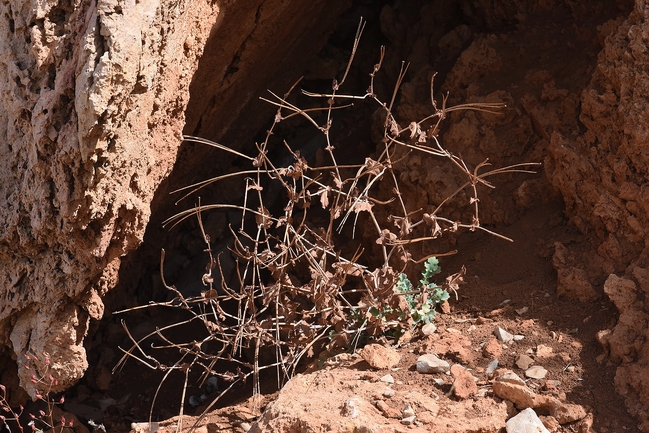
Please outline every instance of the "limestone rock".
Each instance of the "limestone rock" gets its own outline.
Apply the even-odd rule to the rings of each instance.
[[[450,370],[450,364],[446,361],[439,359],[436,355],[432,354],[426,354],[419,357],[417,361],[416,368],[419,373],[427,374],[432,373],[443,373]]]
[[[527,408],[508,420],[506,424],[506,429],[507,433],[551,433],[545,427],[533,409]]]
[[[494,334],[498,340],[504,343],[509,343],[514,340],[514,335],[503,329],[499,327],[494,330]]]

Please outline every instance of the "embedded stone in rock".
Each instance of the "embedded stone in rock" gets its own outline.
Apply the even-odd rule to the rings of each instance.
[[[398,364],[402,356],[394,349],[385,347],[379,344],[369,344],[363,348],[360,353],[362,358],[373,368],[378,369],[389,369]]]
[[[435,333],[437,329],[436,325],[432,323],[429,323],[422,326],[421,331],[423,335],[427,336]]]
[[[344,417],[356,418],[360,415],[357,408],[361,403],[361,399],[355,397],[347,400],[344,404],[342,408],[341,413]]]
[[[427,374],[434,373],[444,373],[450,370],[450,364],[446,361],[442,360],[433,354],[426,354],[419,357],[416,364],[416,368],[419,373]]]
[[[395,382],[393,376],[390,374],[386,374],[379,379],[379,381],[385,383],[392,384]]]
[[[402,419],[401,422],[402,424],[407,425],[411,425],[414,423],[416,416],[413,415]]]
[[[403,410],[402,412],[402,416],[405,418],[406,417],[415,416],[415,414],[414,410],[411,405],[408,404]]]
[[[637,297],[636,292],[636,284],[629,279],[617,277],[617,276],[611,273],[604,284],[604,291],[615,305],[620,313],[624,313],[636,300]]]
[[[506,423],[506,429],[507,433],[550,433],[550,431],[546,428],[533,409],[527,408],[515,416],[509,419]]]
[[[536,349],[536,356],[541,357],[545,357],[545,358],[554,356],[553,349],[550,347],[545,345],[539,344]]]

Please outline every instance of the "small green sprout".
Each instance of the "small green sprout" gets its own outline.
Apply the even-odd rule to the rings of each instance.
[[[422,323],[427,324],[432,322],[436,314],[435,307],[449,299],[450,296],[448,292],[432,282],[432,278],[441,272],[438,259],[435,257],[430,257],[425,263],[422,273],[422,277],[419,283],[420,292],[413,290],[413,286],[405,274],[400,274],[396,287],[398,291],[404,294],[404,297],[410,307],[410,315],[415,325]]]

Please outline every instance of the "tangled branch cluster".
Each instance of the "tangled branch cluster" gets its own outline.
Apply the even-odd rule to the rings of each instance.
[[[323,344],[345,346],[361,333],[379,336],[395,325],[408,328],[408,317],[370,314],[376,310],[404,311],[406,294],[395,289],[401,275],[409,266],[426,261],[431,256],[415,258],[408,252],[411,245],[432,240],[461,228],[489,231],[480,225],[478,185],[492,186],[486,178],[499,173],[527,171],[525,166],[512,166],[485,172],[486,162],[471,169],[457,156],[445,149],[438,139],[440,125],[450,112],[461,110],[499,111],[505,104],[468,104],[446,107],[447,97],[439,106],[433,95],[433,79],[431,83],[432,115],[403,127],[391,114],[398,90],[408,66],[402,67],[390,101],[382,102],[374,91],[374,80],[382,65],[384,50],[370,75],[370,86],[364,95],[344,95],[339,90],[347,78],[362,31],[361,25],[344,75],[340,81],[333,80],[332,92],[326,94],[303,92],[306,96],[325,100],[324,108],[302,109],[287,101],[292,89],[282,97],[271,93],[274,99],[263,99],[277,107],[276,115],[264,141],[257,145],[257,155],[249,156],[201,138],[185,137],[189,141],[203,143],[246,159],[253,166],[248,170],[232,173],[184,188],[190,193],[227,177],[240,176],[246,178],[243,204],[210,204],[189,209],[168,220],[166,224],[176,224],[187,218],[197,217],[210,259],[203,281],[206,287],[201,296],[186,298],[175,286],[165,286],[176,295],[173,300],[152,305],[180,308],[188,311],[192,317],[187,321],[154,331],[168,348],[176,348],[181,355],[173,366],[163,365],[145,351],[136,340],[124,357],[134,357],[154,368],[187,372],[199,368],[206,378],[216,376],[232,384],[252,376],[255,391],[259,391],[259,372],[264,369],[276,369],[280,383],[292,376],[300,360]],[[465,183],[429,213],[419,209],[409,209],[400,189],[395,164],[414,151],[450,161],[466,178]],[[367,156],[361,165],[339,164],[330,135],[335,113],[362,99],[376,102],[384,120],[382,141],[374,157]],[[283,166],[268,158],[270,141],[279,123],[300,116],[324,134],[327,144],[324,150],[328,163],[315,167],[297,150],[283,142],[293,161]],[[222,275],[220,256],[212,251],[210,240],[203,228],[201,215],[206,211],[236,209],[242,213],[240,227],[230,228],[232,239],[231,252],[237,257],[236,282],[215,279],[214,275]],[[169,328],[183,325],[191,321],[203,323],[207,337],[181,345],[171,341],[164,335]],[[443,217],[444,205],[465,190],[473,213],[469,221],[455,221]],[[340,241],[355,236],[359,219],[365,219],[374,232],[375,247],[357,247],[350,253]],[[463,270],[447,279],[442,289],[455,291],[462,278]],[[379,266],[369,267],[366,250],[378,249],[381,258]],[[224,373],[214,369],[219,360],[231,362],[234,367]],[[379,185],[383,183],[382,191],[392,191],[392,197],[379,197]],[[384,209],[390,218],[376,217],[379,206]],[[422,294],[426,287],[413,287],[414,293]],[[274,193],[278,184],[281,194]]]

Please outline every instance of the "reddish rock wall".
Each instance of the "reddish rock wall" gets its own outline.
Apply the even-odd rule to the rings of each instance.
[[[597,251],[590,260],[596,261],[607,278],[604,287],[604,292],[615,304],[620,314],[617,325],[613,329],[601,331],[599,338],[612,361],[619,364],[615,381],[616,390],[626,398],[628,411],[641,420],[640,429],[645,432],[649,430],[649,345],[646,340],[646,327],[649,320],[646,298],[648,290],[649,245],[647,231],[649,223],[649,82],[647,71],[649,67],[649,53],[646,36],[649,32],[649,4],[643,0],[637,0],[632,13],[624,20],[620,19],[609,23],[608,28],[615,28],[606,39],[589,84],[581,93],[581,113],[579,118],[586,130],[576,137],[568,137],[555,131],[551,137],[546,169],[550,180],[563,194],[569,215],[580,230],[595,236]]]
[[[102,297],[115,286],[122,256],[140,244],[150,216],[150,204],[160,183],[172,169],[181,140],[192,79],[211,33],[212,37],[201,72],[195,79],[196,93],[206,98],[196,110],[221,109],[219,134],[228,129],[231,122],[264,83],[258,70],[272,71],[290,51],[298,49],[304,32],[330,28],[336,12],[345,7],[346,1],[328,8],[325,1],[313,2],[245,0],[220,2],[155,0],[129,1],[110,0],[66,2],[9,1],[0,5],[0,142],[0,343],[18,360],[21,385],[32,392],[25,354],[50,354],[50,371],[60,382],[54,391],[68,387],[83,375],[87,365],[83,343],[90,319],[100,319],[103,313]],[[33,371],[43,371],[43,365],[31,365]],[[290,33],[295,40],[282,40]],[[245,88],[250,79],[256,84]]]
[[[90,318],[99,319],[103,313],[102,295],[114,285],[122,254],[138,245],[149,217],[149,204],[158,183],[171,170],[184,121],[183,114],[189,95],[189,81],[220,8],[201,1],[179,4],[169,1],[30,2],[14,1],[0,5],[0,67],[1,207],[0,258],[0,345],[9,347],[22,365],[28,363],[23,355],[48,353],[52,361],[50,371],[59,381],[59,390],[68,386],[84,374],[86,363],[83,342]],[[22,366],[19,371],[23,386],[30,390],[29,374]]]

